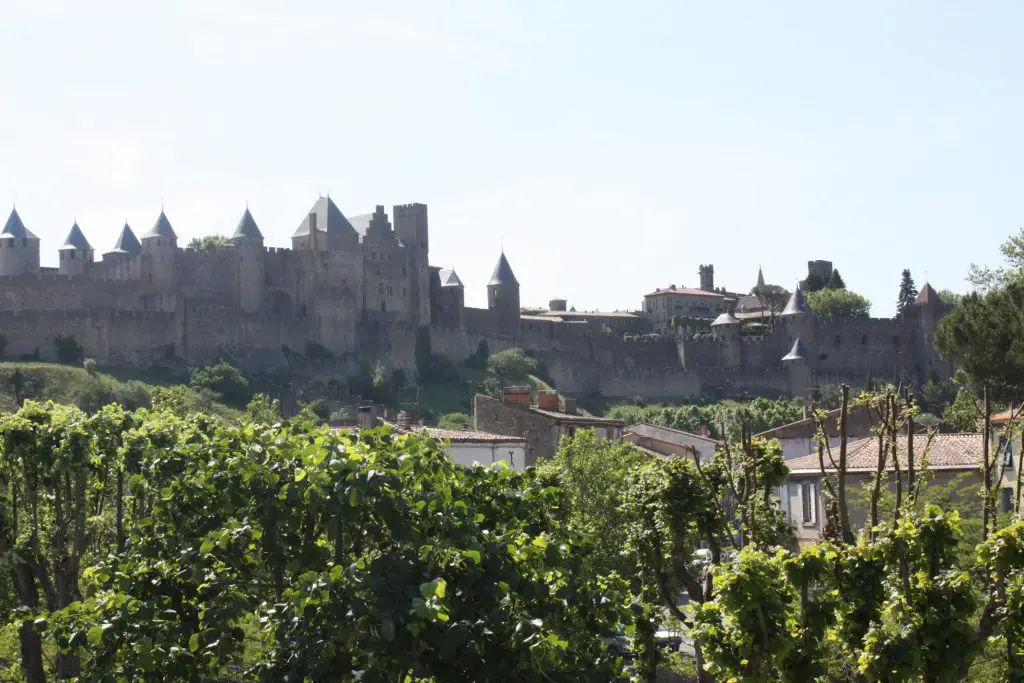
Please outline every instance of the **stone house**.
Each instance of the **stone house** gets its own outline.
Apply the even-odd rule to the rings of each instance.
[[[415,434],[425,436],[443,444],[446,452],[453,462],[468,467],[478,463],[487,466],[504,461],[511,469],[521,471],[525,469],[527,457],[527,444],[525,439],[520,437],[469,430],[447,429],[413,424],[407,412],[401,411],[390,420],[378,416],[377,406],[365,405],[359,407],[356,425],[338,425],[337,429],[370,429],[387,425],[395,434]]]
[[[983,441],[982,433],[970,434],[917,434],[913,436],[916,468],[927,460],[927,486],[955,485],[954,498],[968,504],[982,485]],[[780,504],[788,519],[792,524],[799,544],[813,543],[821,539],[825,517],[825,497],[818,455],[814,453],[787,461],[790,472],[786,483],[778,493]],[[864,527],[869,518],[869,508],[861,493],[862,485],[873,481],[877,469],[878,441],[873,437],[849,442],[847,449],[848,466],[847,473],[848,507],[854,532]],[[998,511],[1003,512],[1010,510],[1014,499],[1016,475],[1016,463],[1006,459],[997,499]],[[903,486],[906,491],[908,436],[902,435],[897,438],[897,454]],[[890,461],[887,468],[886,483],[890,492],[895,493],[896,471]],[[833,476],[835,471],[826,460],[826,473]]]
[[[501,399],[479,394],[474,397],[473,404],[474,427],[480,431],[514,435],[525,439],[527,445],[526,462],[527,466],[535,465],[538,459],[554,457],[562,436],[574,437],[578,430],[591,429],[599,440],[622,441],[624,423],[620,420],[607,419],[577,414],[574,400],[566,397],[564,407],[560,408],[559,394],[552,392],[538,393],[536,405],[531,400],[530,387],[505,387]]]
[[[788,461],[794,458],[817,453],[818,441],[817,442],[818,428],[816,420],[810,415],[800,420],[777,427],[754,435],[767,440],[777,439],[782,447],[783,458]],[[852,440],[873,435],[873,419],[868,409],[863,406],[851,406],[847,412],[847,440]],[[839,419],[842,409],[836,409],[828,412],[825,425],[830,448],[839,449]]]
[[[712,439],[705,435],[691,433],[670,428],[640,423],[626,427],[623,433],[623,440],[633,444],[643,449],[659,455],[692,458],[692,453],[696,452],[702,462],[712,457],[718,448],[722,446],[723,442]]]
[[[643,312],[648,316],[654,332],[664,333],[672,331],[672,318],[677,316],[713,319],[728,311],[735,301],[721,292],[681,287],[672,285],[664,289],[658,289],[644,296]]]

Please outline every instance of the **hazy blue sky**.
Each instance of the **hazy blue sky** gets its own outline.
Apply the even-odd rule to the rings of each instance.
[[[968,262],[998,262],[998,243],[1019,227],[1024,209],[1024,52],[1020,44],[1024,5],[1016,2],[615,2],[523,1],[292,2],[185,0],[164,3],[0,0],[0,202],[14,199],[26,224],[43,239],[44,262],[51,263],[75,216],[99,253],[109,249],[126,217],[139,235],[154,223],[162,200],[182,243],[195,235],[232,231],[248,202],[270,245],[284,246],[320,191],[328,191],[346,214],[365,213],[376,204],[429,203],[432,264],[456,267],[467,288],[467,303],[480,305],[502,243],[521,284],[524,306],[562,295],[581,310],[637,308],[644,292],[670,284],[696,286],[698,264],[714,263],[717,284],[747,291],[761,263],[768,280],[789,287],[805,273],[807,259],[833,259],[850,287],[870,297],[876,314],[891,314],[902,267],[911,267],[917,281],[962,290]]]

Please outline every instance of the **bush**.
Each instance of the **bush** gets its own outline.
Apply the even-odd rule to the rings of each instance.
[[[866,319],[870,317],[871,302],[858,293],[843,289],[822,289],[817,291],[807,292],[806,297],[807,305],[820,317],[831,320],[838,319]]]
[[[275,424],[281,421],[280,401],[262,393],[256,393],[249,402],[246,408],[246,419],[252,422],[271,425]]]
[[[494,354],[487,360],[487,369],[503,380],[522,381],[527,379],[529,375],[535,373],[537,369],[537,361],[526,354],[521,348],[511,348]]]
[[[91,376],[96,376],[98,371],[97,368],[97,363],[95,359],[89,358],[84,360],[83,367],[87,373]]]
[[[152,404],[152,397],[147,387],[138,381],[119,382],[108,377],[93,376],[74,394],[73,401],[76,406],[87,413],[95,413],[105,406],[112,404],[118,404],[128,410],[134,410],[140,408],[149,408]]]
[[[84,356],[84,352],[83,348],[77,341],[73,335],[57,335],[53,340],[54,345],[58,361],[63,364],[75,365],[81,362]]]
[[[472,416],[465,413],[460,413],[459,412],[442,415],[438,423],[438,427],[446,429],[467,430],[472,430],[474,427]]]
[[[246,406],[250,398],[248,382],[239,369],[223,360],[215,365],[202,368],[193,368],[190,372],[189,387],[198,392],[206,392],[213,401],[220,401],[238,408],[242,408]]]

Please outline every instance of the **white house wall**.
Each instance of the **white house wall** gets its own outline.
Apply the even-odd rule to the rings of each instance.
[[[525,470],[526,452],[525,444],[516,442],[500,443],[455,443],[448,444],[447,451],[453,461],[464,466],[472,466],[475,462],[484,465],[490,465],[503,460],[514,470]]]

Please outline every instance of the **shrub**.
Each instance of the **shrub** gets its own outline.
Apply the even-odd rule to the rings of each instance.
[[[438,427],[447,429],[470,430],[474,428],[473,419],[469,414],[456,412],[442,415],[438,423]]]
[[[272,425],[281,421],[280,401],[262,393],[256,393],[249,402],[246,408],[246,419],[253,422]]]
[[[526,380],[529,375],[537,371],[537,361],[526,354],[522,349],[512,348],[493,354],[487,361],[488,370],[503,380]]]
[[[91,376],[96,376],[98,371],[97,368],[97,364],[96,360],[91,358],[86,358],[83,363],[83,367],[87,373]]]
[[[229,405],[240,408],[245,407],[250,398],[248,382],[239,369],[225,361],[221,361],[215,365],[202,368],[193,368],[190,372],[189,387],[198,392],[207,392],[214,401],[220,400]]]
[[[53,340],[54,345],[58,361],[63,364],[74,365],[79,363],[83,360],[84,352],[83,347],[79,344],[73,335],[57,335]]]

